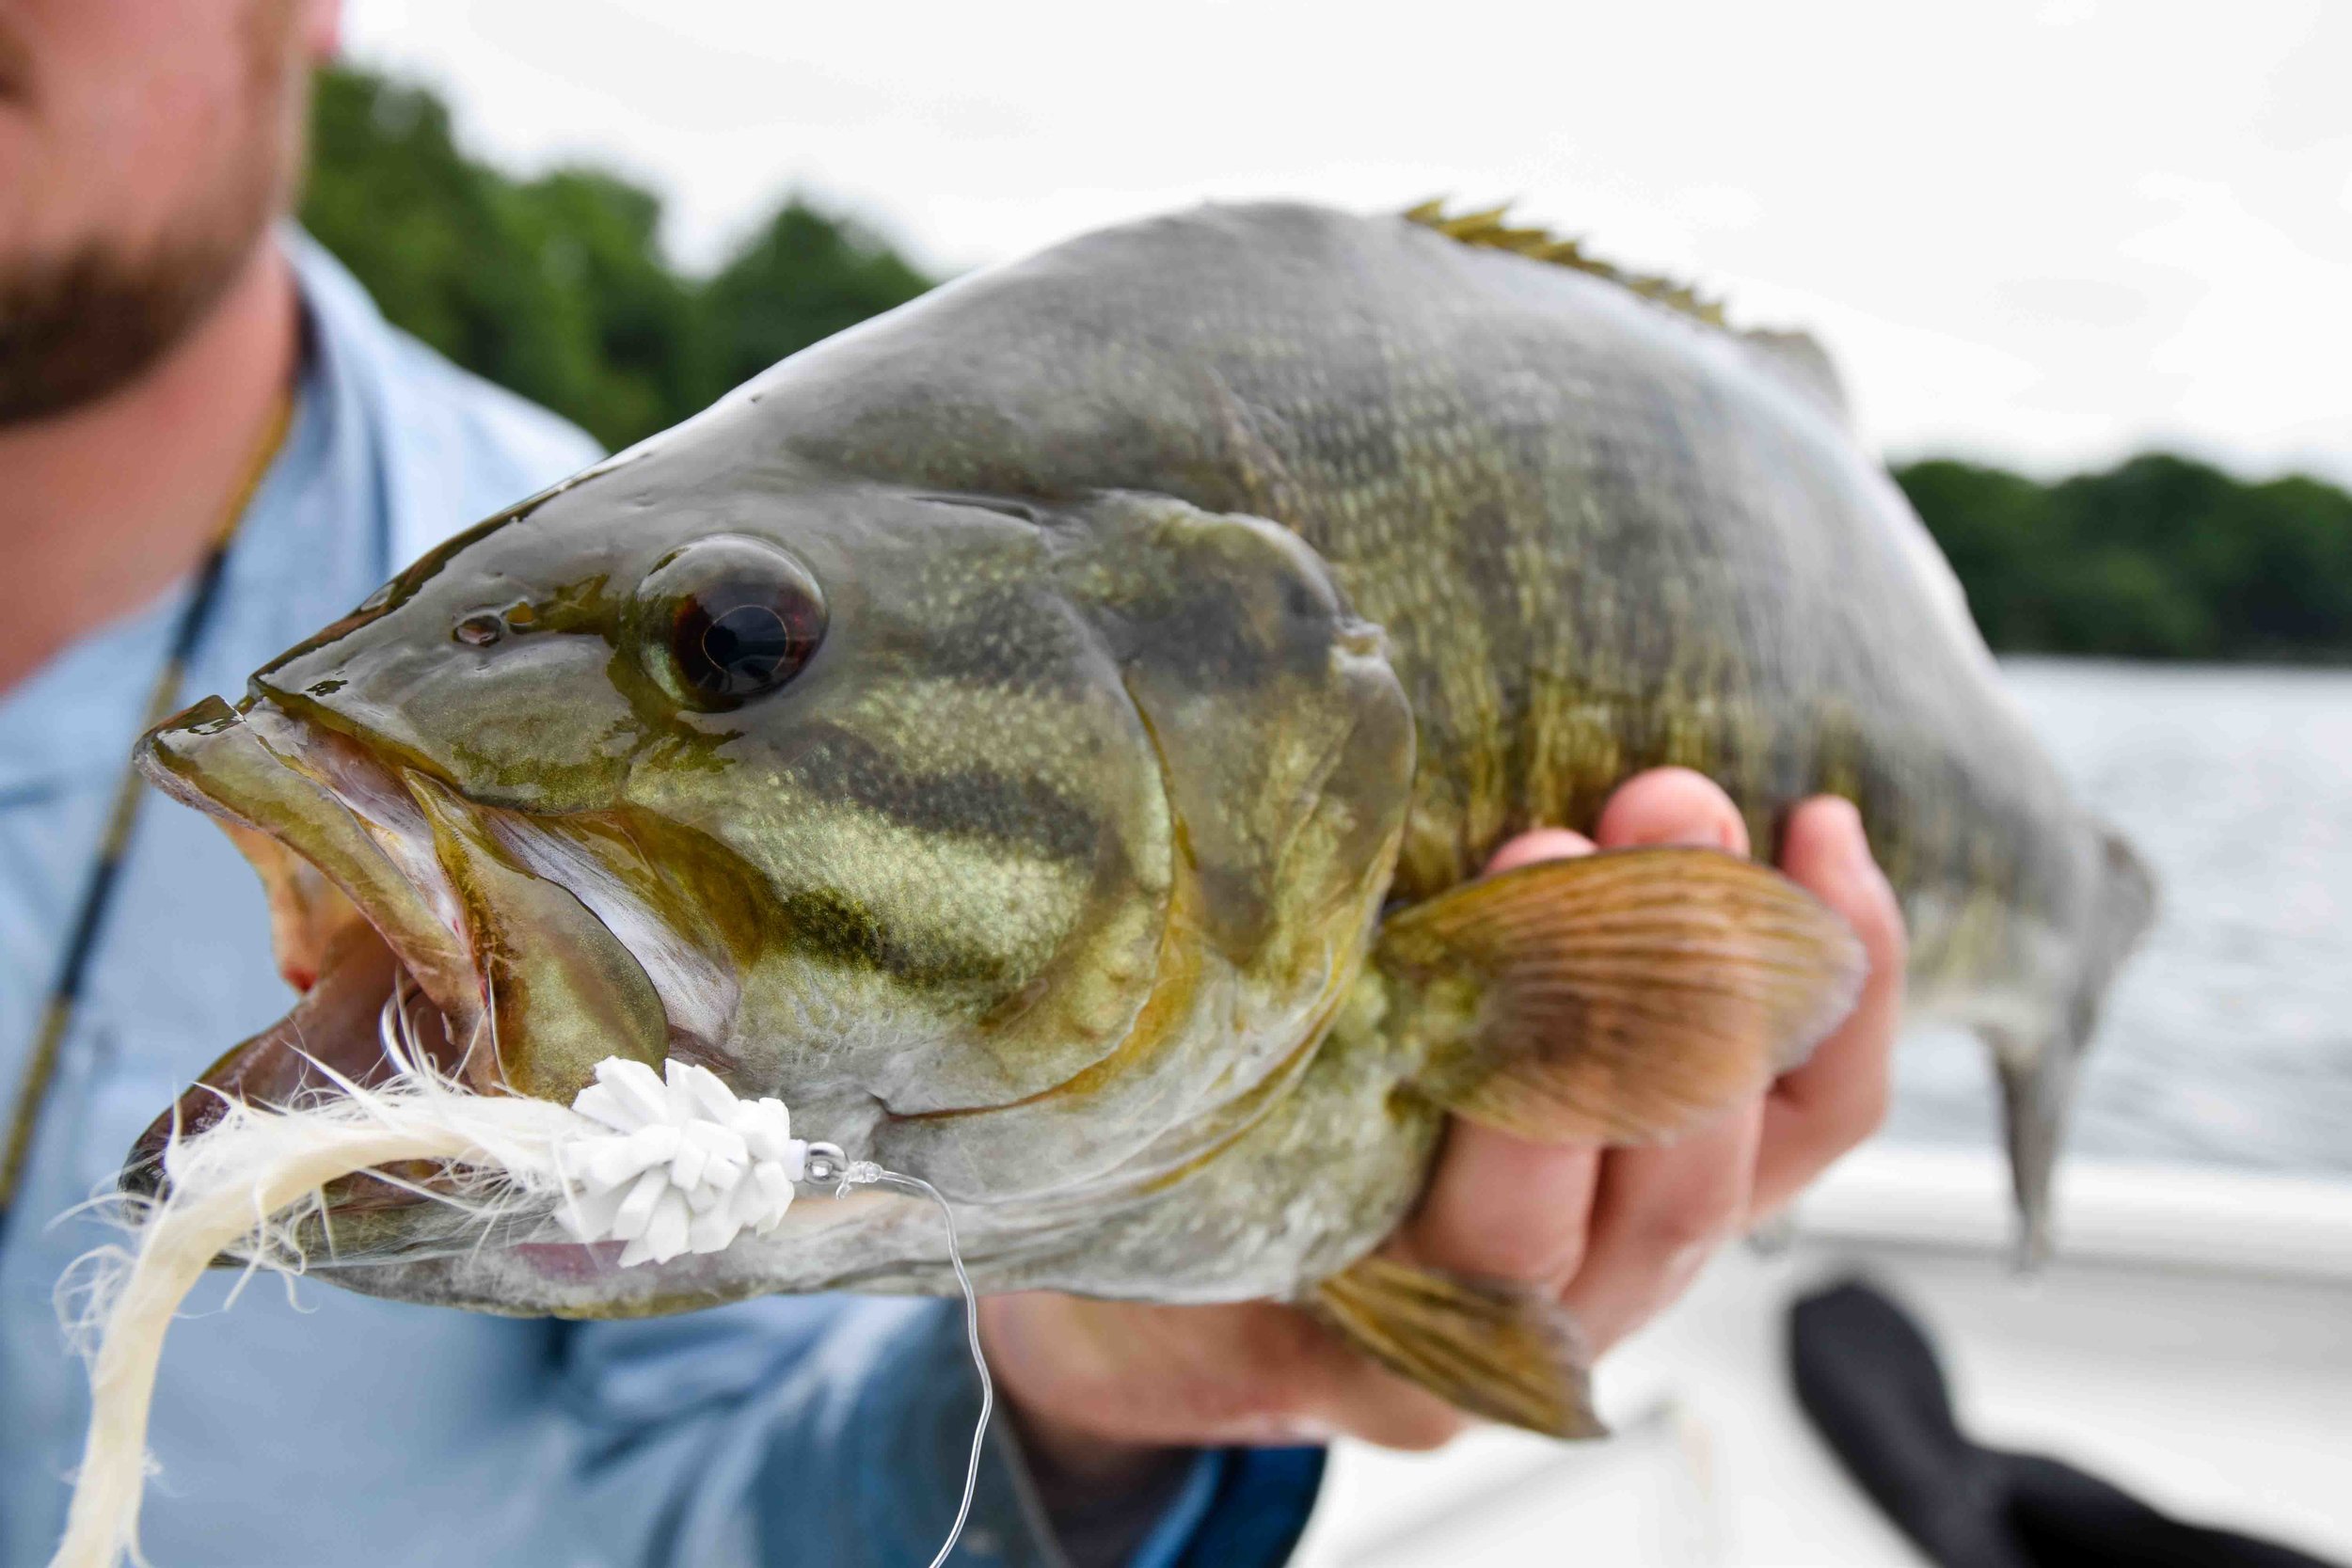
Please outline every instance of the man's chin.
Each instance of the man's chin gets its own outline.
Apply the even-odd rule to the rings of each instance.
[[[166,162],[178,166],[176,176],[140,155],[154,147],[106,132],[125,119],[74,102],[94,87],[40,51],[39,29],[0,4],[0,210],[19,206],[38,214],[46,231],[38,240],[12,230],[0,254],[0,429],[55,418],[104,399],[156,366],[212,315],[261,251],[297,184],[308,74],[298,45],[299,8],[269,7],[243,25],[248,80],[233,118],[183,124]]]
[[[5,125],[12,113],[24,110],[30,103],[35,76],[35,58],[31,46],[17,29],[17,23],[4,10],[0,10],[0,125]]]
[[[54,418],[98,402],[139,378],[192,333],[228,292],[266,235],[258,224],[240,232],[169,243],[144,256],[119,252],[111,243],[92,243],[62,257],[0,258],[0,429]],[[9,131],[0,115],[0,149],[5,149]]]

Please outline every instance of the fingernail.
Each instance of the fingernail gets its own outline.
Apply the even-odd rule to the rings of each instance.
[[[1839,832],[1840,844],[1839,854],[1849,874],[1867,880],[1883,881],[1883,875],[1873,855],[1860,811],[1853,802],[1838,798],[1836,803],[1845,820],[1845,826]]]
[[[1593,842],[1583,835],[1567,830],[1545,828],[1533,830],[1508,842],[1492,857],[1486,869],[1486,875],[1495,875],[1540,861],[1573,857],[1593,853]]]

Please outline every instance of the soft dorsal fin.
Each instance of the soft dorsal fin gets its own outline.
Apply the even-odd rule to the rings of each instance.
[[[1723,303],[1703,296],[1687,285],[1661,276],[1631,272],[1586,253],[1578,239],[1559,237],[1541,228],[1513,226],[1506,222],[1507,205],[1457,215],[1447,214],[1442,199],[1432,199],[1407,210],[1402,216],[1469,245],[1500,249],[1600,277],[1669,309],[1720,328],[1726,325]]]
[[[1803,330],[1751,329],[1739,333],[1740,340],[1767,368],[1820,403],[1842,423],[1850,422],[1851,412],[1842,382],[1828,353],[1815,338]]]

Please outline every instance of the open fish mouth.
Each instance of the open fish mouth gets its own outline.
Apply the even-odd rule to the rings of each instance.
[[[141,770],[165,792],[218,818],[263,879],[279,969],[301,994],[285,1018],[227,1053],[135,1143],[122,1182],[129,1191],[157,1192],[168,1142],[215,1124],[232,1101],[280,1106],[391,1080],[410,1059],[471,1091],[569,1101],[606,1056],[657,1063],[673,1054],[725,1069],[713,1047],[738,991],[733,970],[659,916],[625,869],[608,864],[593,829],[564,833],[526,814],[478,805],[430,773],[384,760],[363,743],[259,699],[233,707],[214,696],[154,729],[139,747]],[[325,1216],[338,1259],[382,1260],[483,1243],[458,1212],[433,1201],[434,1171],[349,1177],[328,1190]]]

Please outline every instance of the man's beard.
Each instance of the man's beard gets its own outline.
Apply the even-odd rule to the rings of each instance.
[[[241,232],[227,228],[156,246],[144,255],[129,255],[115,246],[96,243],[61,261],[37,260],[0,274],[0,429],[58,414],[95,401],[133,380],[177,344],[220,298],[251,256],[267,213],[264,207]]]
[[[285,0],[256,0],[246,23],[246,46],[252,85],[239,142],[159,235],[141,241],[101,235],[58,255],[0,256],[0,430],[81,407],[138,378],[201,323],[247,266],[292,185],[299,147],[298,126],[309,101],[307,73],[289,68],[293,7]]]

